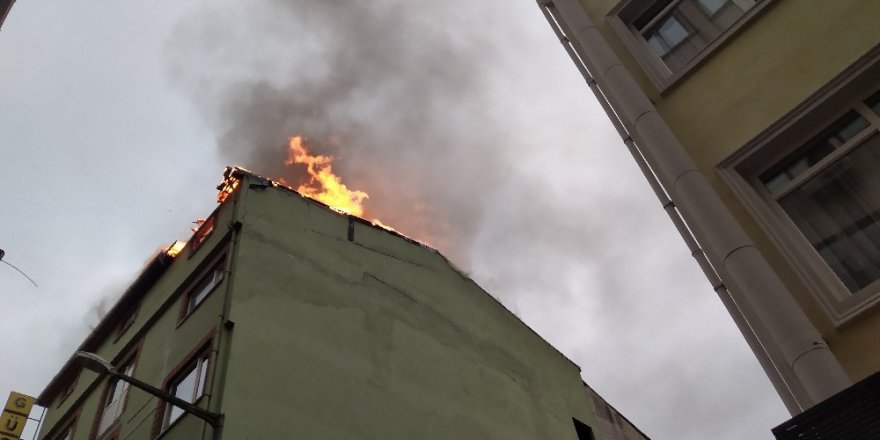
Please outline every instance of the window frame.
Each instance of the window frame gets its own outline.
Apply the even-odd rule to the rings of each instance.
[[[224,250],[215,257],[210,259],[208,264],[203,265],[207,269],[202,269],[187,285],[185,292],[182,296],[177,325],[178,327],[202,305],[212,294],[228,277],[227,269],[228,263],[228,251]],[[192,302],[202,293],[204,293],[199,301],[195,303]],[[206,285],[204,282],[210,283],[210,287],[205,290],[201,289]]]
[[[189,361],[169,382],[165,389],[170,394],[195,404],[203,397],[207,395],[207,381],[212,364],[209,347],[206,347]],[[166,403],[163,413],[162,431],[166,430],[170,427],[185,414],[185,412],[179,413],[172,421],[174,405],[170,403]],[[178,388],[190,374],[194,374],[196,382],[194,384],[193,394],[189,399],[181,396],[176,395]]]
[[[194,230],[192,236],[189,241],[189,249],[188,258],[191,258],[212,235],[215,231],[217,227],[217,212],[216,210],[200,223],[197,220],[198,225]]]
[[[792,154],[833,126],[845,115],[857,108],[871,110],[863,103],[880,89],[880,45],[877,45],[864,56],[718,165],[717,170],[720,178],[743,204],[794,272],[811,296],[820,306],[835,327],[842,326],[880,302],[880,279],[855,292],[851,292],[814,248],[776,199],[787,193],[851,152],[872,134],[865,129],[845,144],[851,147],[844,151],[837,148],[789,183],[772,193],[766,187],[760,176],[790,158]],[[860,112],[861,117],[867,116],[874,127],[880,130],[880,115],[873,113],[866,115]]]
[[[131,388],[130,384],[126,384],[126,390],[118,413],[112,422],[101,432],[101,423],[106,409],[108,405],[107,399],[111,398],[111,389],[117,382],[124,382],[117,379],[108,377],[105,384],[93,422],[89,438],[109,440],[120,425],[119,421],[126,410],[130,396]],[[131,371],[128,375],[133,377],[136,373],[141,348],[142,340],[114,365],[119,365],[118,369],[124,373],[130,364],[131,366]]]
[[[207,358],[207,367],[204,375],[205,381],[202,394],[193,400],[192,404],[197,405],[204,398],[211,396],[210,390],[213,383],[212,378],[217,360],[216,351],[214,345],[217,329],[214,328],[196,344],[194,349],[187,353],[175,367],[171,369],[162,382],[161,389],[173,394],[172,386],[185,376],[191,366],[198,363],[202,358]],[[167,424],[170,413],[171,404],[158,400],[150,439],[157,439],[176,425],[187,413],[181,414],[178,418]]]
[[[663,93],[695,70],[720,47],[747,25],[769,5],[773,4],[778,0],[750,0],[756,3],[726,29],[711,41],[677,71],[671,71],[662,58],[651,50],[649,42],[641,35],[648,31],[636,29],[632,23],[643,14],[654,0],[622,0],[609,11],[606,18],[608,23],[629,51],[659,93]],[[665,19],[660,16],[667,16],[674,13],[676,8],[683,0],[673,0],[645,25],[643,29],[651,29]],[[693,30],[682,42],[692,38]],[[707,14],[711,19],[722,7],[714,13]],[[703,8],[702,4],[694,6],[698,8]]]
[[[113,344],[119,341],[133,325],[136,322],[140,308],[140,304],[138,303],[133,306],[128,310],[126,312],[123,320],[120,320],[114,331]]]

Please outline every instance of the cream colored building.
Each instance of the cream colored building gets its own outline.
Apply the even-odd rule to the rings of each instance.
[[[880,306],[880,103],[880,0],[539,0],[538,4],[621,133],[651,182],[792,415],[798,414],[880,371]]]

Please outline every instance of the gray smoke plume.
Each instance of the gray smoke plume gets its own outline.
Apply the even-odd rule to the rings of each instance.
[[[284,166],[289,135],[305,135],[313,151],[338,157],[333,166],[349,187],[368,192],[367,211],[386,223],[464,258],[452,244],[470,241],[482,210],[480,193],[494,189],[503,177],[504,165],[498,150],[514,141],[489,112],[487,73],[497,51],[491,30],[478,26],[479,4],[465,11],[446,4],[390,0],[362,2],[348,1],[264,0],[231,10],[215,8],[184,20],[168,47],[170,72],[175,84],[191,96],[216,130],[220,150],[225,159],[272,178],[283,177],[294,185],[304,176]]]

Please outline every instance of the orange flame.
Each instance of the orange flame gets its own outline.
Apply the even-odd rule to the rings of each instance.
[[[285,165],[302,164],[306,165],[309,176],[308,181],[300,185],[296,190],[301,194],[319,201],[342,213],[363,217],[364,213],[363,201],[370,197],[365,191],[351,190],[342,182],[341,178],[333,173],[331,164],[334,159],[332,156],[312,155],[305,146],[305,139],[301,136],[294,136],[289,139],[288,157]]]
[[[219,192],[218,191],[217,202],[222,204],[228,199],[235,190],[239,184],[239,180],[235,178],[226,178],[221,184],[218,188]]]
[[[184,241],[176,241],[164,251],[169,257],[175,257],[183,250],[187,243]]]
[[[398,232],[396,229],[381,222],[380,220],[376,219],[372,219],[371,222],[374,225],[390,231],[397,232]]]

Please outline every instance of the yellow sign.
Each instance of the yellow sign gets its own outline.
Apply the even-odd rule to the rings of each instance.
[[[27,418],[27,417],[4,411],[0,416],[0,432],[9,435],[11,435],[17,438],[22,434]]]
[[[27,416],[29,415],[35,399],[32,397],[12,391],[4,409],[5,412],[11,412],[22,415]]]
[[[32,397],[12,391],[3,411],[0,415],[0,440],[10,439],[8,438],[18,439],[22,433],[35,399]]]

